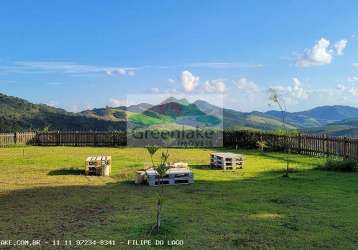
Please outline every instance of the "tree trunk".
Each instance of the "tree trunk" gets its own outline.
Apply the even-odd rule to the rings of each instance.
[[[158,198],[157,205],[157,222],[156,229],[157,227],[157,232],[159,232],[161,223],[161,198]]]
[[[157,202],[157,210],[156,223],[156,227],[158,233],[160,231],[161,217],[161,195],[159,190],[159,196]],[[158,176],[158,183],[160,189],[162,187],[160,187],[161,185],[161,178],[162,177]]]

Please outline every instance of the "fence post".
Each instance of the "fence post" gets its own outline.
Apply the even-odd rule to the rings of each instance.
[[[328,141],[328,137],[325,133],[324,135],[324,153],[326,157],[329,157],[329,152]]]
[[[347,142],[347,137],[344,137],[344,142],[343,153],[343,157],[346,161],[348,159],[347,152],[348,151],[347,148],[348,143]]]
[[[94,131],[94,146],[97,146],[97,131]]]
[[[18,136],[16,131],[14,134],[14,144],[16,145],[17,144]]]
[[[60,133],[61,132],[57,131],[56,142],[57,146],[61,145],[60,144]]]
[[[298,137],[298,154],[301,154],[301,135],[299,132]]]
[[[78,146],[78,132],[76,129],[75,134],[74,138],[75,136],[75,146]]]

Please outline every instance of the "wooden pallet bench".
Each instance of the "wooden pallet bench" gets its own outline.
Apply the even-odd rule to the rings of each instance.
[[[210,166],[216,168],[220,168],[226,170],[232,170],[239,169],[243,168],[244,160],[242,156],[243,155],[231,153],[212,153],[210,157]]]
[[[186,184],[190,184],[194,182],[193,179],[193,175],[191,170],[186,168],[170,168],[164,177],[160,179],[162,185],[169,185]],[[149,186],[156,186],[159,184],[158,173],[154,169],[150,169],[146,171],[146,179]]]
[[[87,158],[85,162],[85,171],[86,175],[106,176],[109,176],[111,172],[111,167],[112,161],[111,156],[91,156]]]

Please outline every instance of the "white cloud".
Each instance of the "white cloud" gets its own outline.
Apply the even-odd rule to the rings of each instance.
[[[357,97],[358,95],[358,89],[354,86],[354,82],[353,85],[351,83],[350,86],[347,86],[343,84],[337,84],[336,88],[340,91],[341,91],[341,94],[345,95],[349,94],[348,95],[354,96],[352,97]],[[346,95],[345,97],[347,97]]]
[[[151,88],[151,92],[154,93],[159,93],[160,91],[160,89],[155,87],[156,88]]]
[[[355,68],[358,68],[358,63],[354,63],[351,65]]]
[[[305,66],[318,65],[327,64],[331,63],[332,57],[332,55],[330,51],[328,51],[328,48],[330,44],[329,40],[324,39],[326,38],[322,38],[310,49],[306,49],[303,56],[300,57],[296,62],[298,66],[307,67]]]
[[[226,87],[224,81],[220,80],[212,80],[210,81],[206,81],[204,84],[204,91],[210,93],[224,93],[226,89]]]
[[[172,84],[176,83],[176,80],[171,78],[170,79],[169,77],[168,82]]]
[[[348,77],[348,82],[357,82],[358,80],[358,76],[351,76],[353,77]]]
[[[254,93],[259,91],[259,89],[255,82],[248,79],[244,77],[243,77],[238,80],[234,81],[235,85],[239,88],[238,89],[248,93]]]
[[[192,92],[198,84],[199,78],[200,77],[195,76],[190,72],[186,70],[182,72],[181,77],[181,82],[183,87],[186,92]]]
[[[285,99],[288,103],[292,103],[297,101],[298,100],[304,100],[308,98],[308,94],[304,88],[303,89],[301,81],[298,78],[294,77],[293,79],[292,77],[292,85],[290,86],[276,86],[269,88],[272,90],[276,92]]]
[[[119,68],[117,69],[106,69],[105,72],[106,74],[111,76],[114,75],[125,75],[127,73],[126,70]]]
[[[336,54],[339,55],[343,55],[343,50],[346,48],[347,44],[348,41],[345,39],[343,39],[341,40],[337,42],[336,42],[335,46],[334,46],[336,50]]]
[[[135,75],[135,71],[133,70],[127,70],[127,75],[130,76],[134,76]]]
[[[347,85],[341,84],[337,84],[336,88],[340,91],[341,97],[346,98],[346,100],[349,96],[352,97],[357,97],[358,95],[358,89],[356,87],[354,82],[352,83]],[[358,76],[357,79],[358,81]]]
[[[358,95],[358,89],[354,87],[353,86],[350,90],[349,88],[349,92],[352,96],[357,97]]]
[[[109,102],[112,107],[114,107],[125,106],[126,104],[126,100],[124,99],[110,98]]]
[[[342,84],[337,84],[336,88],[341,91],[345,91],[346,90],[346,86]]]
[[[293,82],[292,86],[290,86],[288,87],[288,91],[292,97],[299,99],[307,99],[308,95],[306,91],[303,88],[301,83],[298,78],[292,78]]]
[[[59,106],[58,107],[58,102],[52,100],[47,103],[45,104],[51,107],[55,107],[58,108]]]
[[[342,55],[344,49],[347,45],[347,40],[343,39],[339,41],[334,45],[334,49],[330,48],[330,43],[329,39],[321,38],[313,47],[309,49],[305,49],[304,54],[298,57],[296,61],[296,65],[302,67],[307,67],[317,65],[321,65],[330,64],[332,61],[334,55]]]
[[[136,68],[127,68],[117,67],[103,66],[93,65],[79,64],[71,62],[47,61],[19,61],[9,65],[1,68],[11,72],[26,73],[52,73],[75,74],[92,74],[90,73],[106,74],[111,76],[118,75],[123,75],[134,76]]]
[[[155,87],[154,87],[149,90],[152,94],[158,94],[165,95],[169,94],[170,95],[177,94],[180,92],[174,88],[166,89],[162,89]]]

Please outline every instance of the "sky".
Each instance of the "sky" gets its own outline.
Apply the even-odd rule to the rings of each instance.
[[[86,109],[128,104],[127,99],[137,95],[163,95],[198,96],[221,95],[225,107],[245,111],[274,109],[268,98],[269,89],[273,89],[281,96],[289,111],[299,111],[322,105],[358,105],[358,1],[312,1],[304,0],[296,1],[282,0],[269,1],[209,0],[203,1],[181,0],[130,0],[46,1],[42,0],[34,1],[17,0],[3,2],[0,9],[0,93],[24,98],[35,103],[43,103],[76,112]]]

